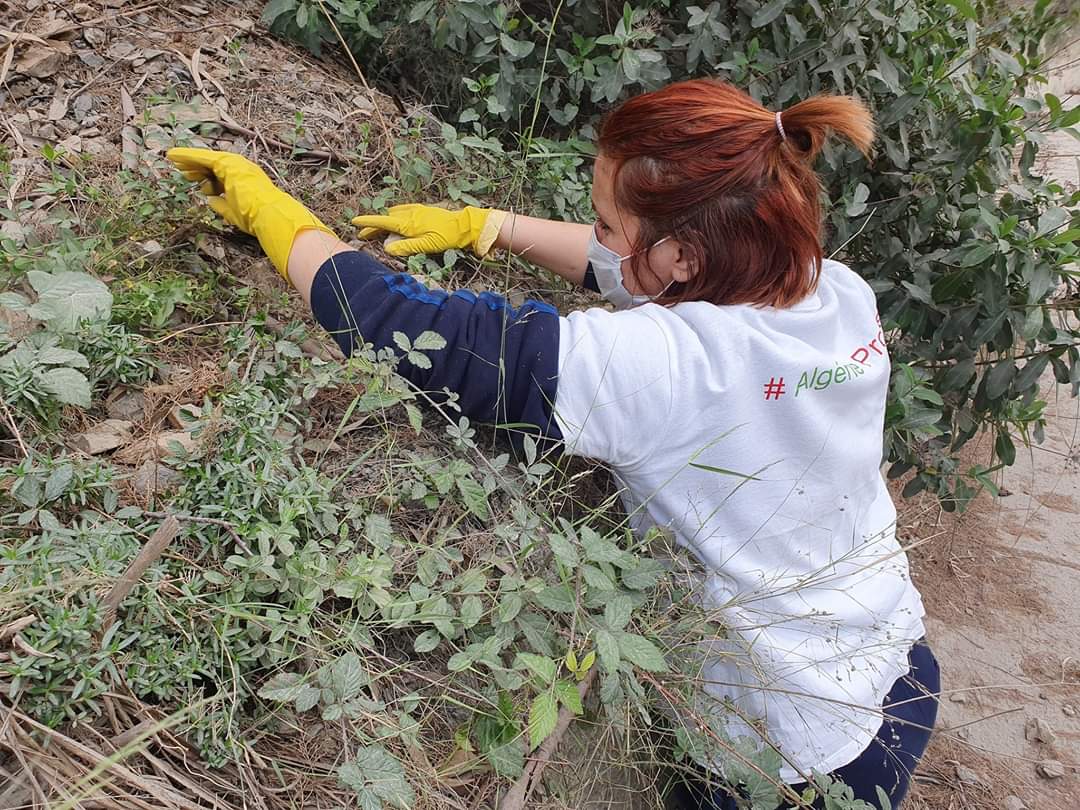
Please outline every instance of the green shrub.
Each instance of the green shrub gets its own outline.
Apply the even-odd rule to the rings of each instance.
[[[1071,290],[1080,236],[1077,195],[1031,172],[1045,132],[1062,128],[1077,136],[1080,108],[1064,111],[1061,100],[1040,91],[1051,35],[1064,21],[1067,4],[1042,0],[1021,9],[999,0],[751,0],[684,5],[667,0],[547,2],[484,0],[392,2],[373,0],[271,0],[263,15],[276,31],[296,37],[314,50],[338,38],[323,9],[327,10],[370,79],[414,88],[471,138],[500,138],[525,156],[520,205],[560,216],[587,216],[583,206],[565,203],[568,184],[577,203],[588,198],[578,167],[588,155],[573,138],[588,140],[602,111],[631,94],[691,76],[716,76],[732,81],[775,110],[818,92],[855,93],[872,107],[880,128],[879,152],[869,164],[848,150],[828,149],[820,163],[828,196],[828,245],[868,279],[876,292],[896,371],[887,418],[887,448],[893,476],[916,470],[904,492],[932,489],[948,507],[963,506],[1000,466],[1013,463],[1017,443],[1041,438],[1044,404],[1039,396],[1039,375],[1049,366],[1060,383],[1080,384],[1080,331],[1057,311],[1077,311]],[[997,465],[965,468],[957,461],[962,446],[983,429],[993,434]],[[402,186],[378,202],[425,193]],[[565,167],[552,155],[573,155]]]

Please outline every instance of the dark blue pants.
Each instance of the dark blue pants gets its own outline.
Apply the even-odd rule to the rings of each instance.
[[[878,785],[888,795],[893,809],[897,810],[907,793],[912,775],[928,744],[937,714],[940,689],[940,674],[937,661],[925,640],[916,643],[909,654],[910,672],[897,680],[885,699],[883,708],[885,719],[875,738],[856,760],[832,772],[832,776],[854,789],[854,798],[863,800],[876,808],[880,807],[877,792]],[[687,786],[674,804],[684,810],[737,810],[737,804],[728,790],[713,787]],[[805,784],[792,786],[798,792],[805,788]],[[820,798],[814,807],[825,807]]]

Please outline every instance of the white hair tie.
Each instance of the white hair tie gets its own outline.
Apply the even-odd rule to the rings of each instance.
[[[782,140],[782,141],[786,141],[786,134],[782,123],[781,112],[778,110],[775,114],[775,124],[778,131]]]

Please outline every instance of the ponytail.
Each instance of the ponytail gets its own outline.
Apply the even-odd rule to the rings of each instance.
[[[809,160],[816,158],[828,137],[834,133],[844,137],[867,157],[874,138],[874,128],[872,118],[865,105],[859,99],[849,96],[834,96],[818,95],[802,101],[779,113],[783,133],[788,137],[780,139],[787,148],[793,149]]]

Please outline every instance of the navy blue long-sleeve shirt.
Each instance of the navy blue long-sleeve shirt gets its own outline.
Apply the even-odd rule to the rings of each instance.
[[[311,291],[311,307],[316,318],[348,355],[366,342],[377,348],[396,347],[392,336],[399,331],[413,341],[426,330],[436,332],[446,340],[446,348],[430,353],[431,369],[402,362],[397,371],[422,391],[438,392],[445,388],[458,394],[461,412],[471,419],[502,425],[528,425],[549,439],[562,440],[562,434],[552,414],[557,384],[560,324],[557,311],[549,304],[530,300],[514,310],[503,297],[485,292],[477,295],[467,291],[446,292],[429,289],[407,274],[394,272],[364,252],[352,251],[331,256],[317,271]]]

